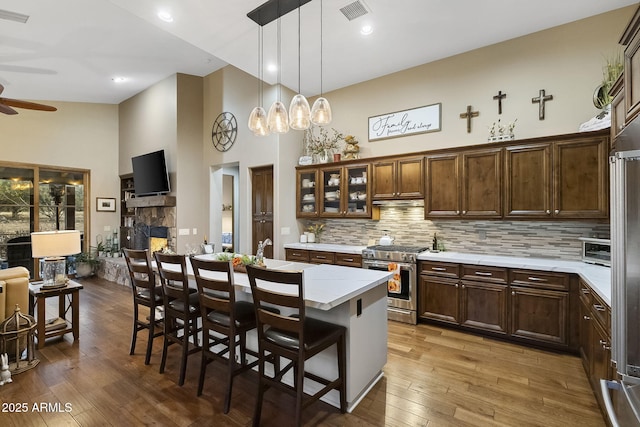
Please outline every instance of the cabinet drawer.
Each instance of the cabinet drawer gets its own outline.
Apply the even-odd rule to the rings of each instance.
[[[581,280],[579,280],[579,295],[580,299],[582,302],[586,307],[590,307],[591,305],[591,297],[592,291],[590,287],[584,282]]]
[[[294,261],[309,262],[309,251],[305,250],[293,249],[286,248],[285,250],[286,260],[290,261]]]
[[[507,283],[508,273],[506,268],[484,266],[466,265],[462,265],[462,278],[467,280],[482,281],[497,283]]]
[[[445,263],[426,261],[421,261],[420,264],[420,274],[425,275],[434,275],[444,277],[459,278],[459,264],[451,263]]]
[[[335,253],[335,264],[344,266],[357,267],[362,267],[362,256],[357,254]]]
[[[568,291],[569,287],[569,275],[560,273],[556,273],[528,270],[521,270],[513,269],[511,272],[511,284],[516,285],[539,288],[557,290]]]
[[[602,301],[598,295],[594,292],[591,292],[591,309],[592,315],[601,325],[605,331],[611,331],[611,316],[610,307]]]
[[[331,252],[314,251],[310,251],[309,256],[309,262],[317,264],[335,264],[335,253]]]

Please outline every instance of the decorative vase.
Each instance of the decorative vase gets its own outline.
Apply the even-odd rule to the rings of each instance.
[[[328,163],[329,161],[329,154],[327,150],[324,150],[318,154],[318,163]]]

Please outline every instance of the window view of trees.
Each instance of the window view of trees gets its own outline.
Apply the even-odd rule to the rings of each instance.
[[[84,195],[88,175],[88,171],[59,170],[28,165],[23,167],[11,166],[4,167],[0,162],[0,259],[2,269],[20,265],[29,269],[33,278],[37,277],[31,253],[30,232],[35,231],[46,231],[75,229],[85,233],[85,212],[87,205]]]

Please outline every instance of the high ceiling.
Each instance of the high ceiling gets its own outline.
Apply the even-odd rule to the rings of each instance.
[[[259,26],[247,17],[247,13],[262,4],[263,0],[3,0],[0,4],[0,84],[5,86],[4,97],[34,100],[109,103],[119,103],[176,72],[204,76],[229,64],[258,77]],[[281,82],[293,90],[298,90],[298,16],[301,23],[300,89],[307,96],[320,94],[321,20],[320,9],[322,1],[322,36],[323,92],[329,91],[467,51],[637,3],[631,0],[359,0],[367,13],[350,21],[340,10],[355,0],[314,0],[281,19]],[[278,73],[266,70],[268,64],[277,64],[277,21],[263,28],[264,80],[272,84],[278,82]],[[25,23],[1,19],[3,10],[29,16]],[[162,9],[173,14],[173,23],[162,22],[156,15]],[[364,36],[359,32],[364,23],[373,26],[373,34]],[[123,82],[115,83],[116,76],[124,78]]]

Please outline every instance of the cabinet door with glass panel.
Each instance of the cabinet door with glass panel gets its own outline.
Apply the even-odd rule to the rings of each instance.
[[[314,168],[309,169],[300,169],[296,171],[296,195],[297,217],[308,218],[317,217],[319,212],[318,203],[318,170]]]
[[[320,169],[320,175],[321,179],[319,195],[321,201],[320,206],[320,216],[325,217],[352,217],[371,218],[371,208],[370,183],[368,179],[369,169],[369,164],[359,164],[346,166],[330,166]]]

